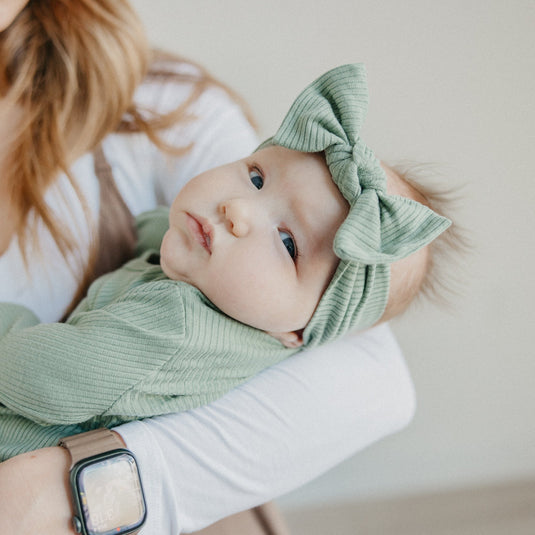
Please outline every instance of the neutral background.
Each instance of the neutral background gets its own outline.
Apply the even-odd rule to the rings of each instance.
[[[535,352],[533,348],[535,281],[535,178],[533,170],[535,143],[535,1],[451,0],[388,0],[270,0],[134,0],[134,5],[145,21],[151,42],[199,61],[235,89],[248,101],[258,120],[262,137],[273,133],[293,98],[306,84],[326,70],[342,63],[360,61],[367,64],[371,99],[364,139],[386,161],[410,160],[436,163],[444,181],[464,185],[459,214],[473,241],[473,249],[453,275],[465,282],[461,295],[455,299],[451,313],[423,303],[394,324],[415,382],[419,408],[410,428],[384,440],[304,488],[280,500],[285,508],[466,487],[489,483],[535,478]]]

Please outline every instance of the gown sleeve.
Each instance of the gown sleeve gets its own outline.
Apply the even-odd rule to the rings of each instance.
[[[16,413],[42,425],[80,423],[100,414],[113,415],[113,405],[128,391],[129,395],[147,376],[160,368],[174,356],[184,337],[184,311],[181,297],[177,291],[165,284],[155,282],[136,287],[103,306],[78,308],[65,323],[39,324],[36,315],[20,305],[0,304],[0,402]],[[96,282],[89,295],[97,301],[107,290],[107,284],[98,284],[107,277]],[[111,277],[121,276],[116,271]]]

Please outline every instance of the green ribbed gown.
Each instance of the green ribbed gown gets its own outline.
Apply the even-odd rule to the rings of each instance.
[[[19,453],[54,444],[64,436],[103,426],[110,426],[136,419],[188,409],[211,402],[263,369],[284,359],[294,352],[266,334],[229,318],[214,307],[200,291],[185,283],[168,279],[159,266],[146,261],[156,250],[146,250],[142,256],[94,282],[84,300],[64,324],[38,324],[37,317],[23,306],[0,304],[0,459],[4,460]]]

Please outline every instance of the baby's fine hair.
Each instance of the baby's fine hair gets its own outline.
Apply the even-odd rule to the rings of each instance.
[[[398,164],[385,164],[388,168],[400,177],[406,187],[406,196],[424,204],[438,214],[453,221],[452,225],[421,251],[414,253],[423,255],[424,268],[420,270],[401,269],[396,273],[395,280],[392,284],[388,302],[384,313],[380,321],[386,321],[405,312],[412,303],[418,302],[421,298],[428,299],[439,306],[448,308],[453,297],[459,293],[459,268],[462,259],[469,249],[469,241],[466,235],[466,230],[456,223],[456,210],[460,197],[460,187],[440,184],[438,174],[430,164],[400,163]]]

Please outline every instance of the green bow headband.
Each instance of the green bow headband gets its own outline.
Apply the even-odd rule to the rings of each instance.
[[[365,328],[375,323],[383,314],[388,298],[390,274],[389,264],[410,255],[433,240],[452,223],[423,205],[410,199],[386,194],[386,176],[378,160],[359,136],[368,109],[368,90],[364,64],[343,65],[326,73],[307,87],[296,99],[275,136],[263,143],[260,148],[270,145],[278,145],[301,152],[324,152],[333,179],[350,206],[349,214],[336,233],[333,248],[340,261],[335,273],[303,335],[305,345],[310,346],[326,342],[353,328]]]

